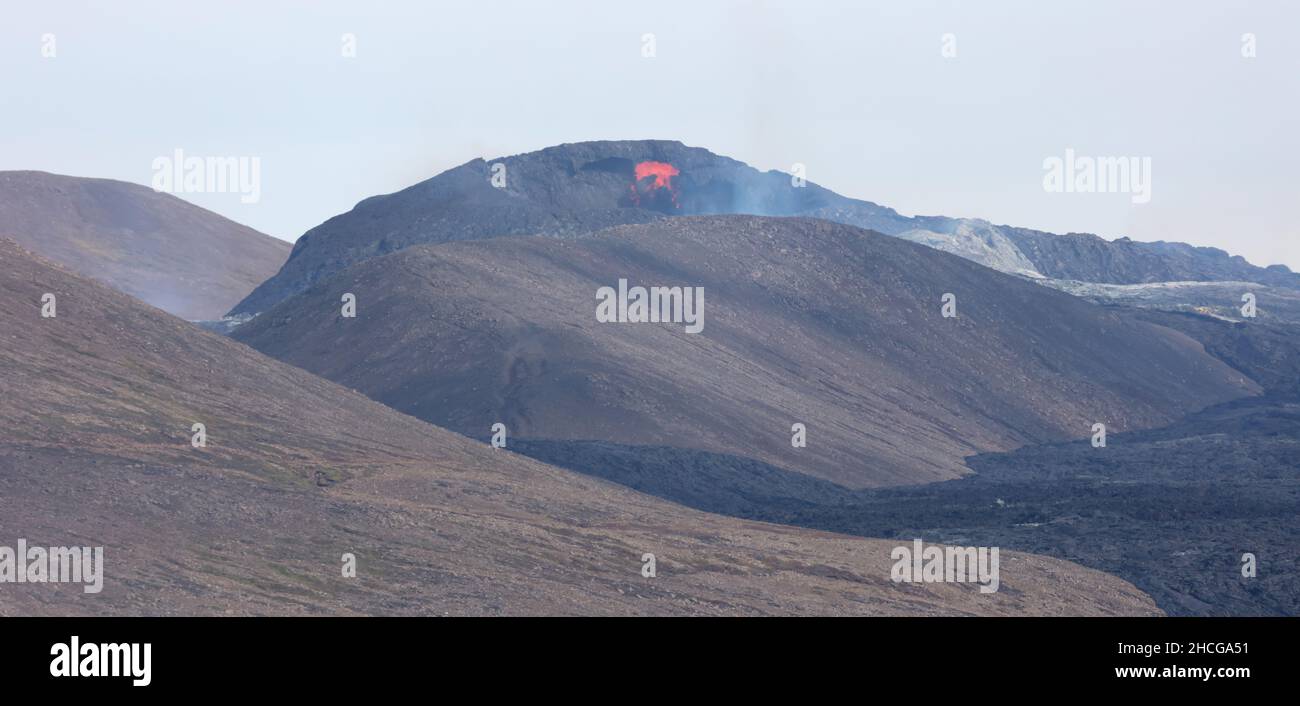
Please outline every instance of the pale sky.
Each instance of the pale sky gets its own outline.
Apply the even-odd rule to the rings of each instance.
[[[184,194],[184,198],[287,241],[370,195],[394,191],[478,156],[489,158],[592,139],[678,139],[768,170],[806,164],[808,179],[841,193],[887,205],[905,214],[946,214],[1040,229],[1218,246],[1261,265],[1282,262],[1300,271],[1300,231],[1292,214],[1300,194],[1300,3],[1277,1],[1129,2],[1110,1],[850,2],[819,1],[489,2],[77,2],[4,2],[0,28],[0,169],[34,169],[150,184],[153,159],[181,147],[189,155],[260,157],[262,200],[244,205],[237,194]],[[1069,148],[1081,155],[1150,157],[1153,171],[1150,203],[1134,204],[1129,194],[1062,194],[1043,191],[1043,160]],[[341,56],[344,33],[357,36],[357,57]],[[956,35],[956,57],[942,57],[942,36]],[[656,57],[642,57],[642,36],[655,34]],[[1245,33],[1255,34],[1255,58],[1242,57]],[[55,57],[41,56],[45,34],[54,34]]]

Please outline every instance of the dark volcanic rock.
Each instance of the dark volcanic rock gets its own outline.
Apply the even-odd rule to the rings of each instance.
[[[742,518],[854,534],[1028,551],[1062,558],[1120,576],[1151,594],[1161,608],[1173,615],[1296,615],[1300,610],[1300,565],[1295,554],[1300,534],[1300,401],[1268,396],[1218,405],[1161,429],[1110,435],[1106,449],[1093,448],[1088,441],[1025,447],[1010,453],[978,455],[967,460],[977,474],[957,480],[919,486],[855,491],[752,460],[672,448],[620,446],[593,442],[519,441],[517,450],[546,462],[616,482],[692,507]],[[1256,555],[1260,571],[1255,579],[1241,576],[1241,557],[1246,552]]]
[[[1119,575],[1149,592],[1163,609],[1175,615],[1294,615],[1300,612],[1300,565],[1294,552],[1300,538],[1300,408],[1300,332],[1295,328],[1232,323],[1195,315],[1140,311],[1136,315],[1181,330],[1264,387],[1266,396],[1219,404],[1162,428],[1109,435],[1106,448],[1094,448],[1089,441],[1026,446],[1013,452],[975,455],[966,462],[977,473],[954,481],[885,489],[852,490],[753,460],[658,447],[635,447],[577,441],[520,441],[515,448],[547,462],[617,482],[688,506],[744,518],[855,534],[1007,548],[1048,554]],[[1260,572],[1253,579],[1241,576],[1241,557],[1246,552],[1256,555]]]

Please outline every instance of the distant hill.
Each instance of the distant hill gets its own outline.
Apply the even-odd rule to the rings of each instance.
[[[217,319],[285,263],[291,245],[162,192],[120,181],[65,176],[33,171],[0,171],[0,237],[8,237],[37,253],[175,315],[191,320]]]

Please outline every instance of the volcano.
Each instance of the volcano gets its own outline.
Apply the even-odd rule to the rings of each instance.
[[[566,238],[618,225],[645,223],[672,216],[743,213],[787,216],[850,201],[814,185],[793,189],[788,175],[754,170],[741,162],[672,141],[644,140],[576,143],[489,161],[477,159],[399,192],[363,200],[352,211],[335,217],[302,235],[281,271],[261,285],[230,312],[234,314],[255,314],[357,262],[415,245],[518,235],[535,235]],[[888,209],[856,201],[858,223],[892,233],[907,229],[909,221]],[[492,185],[492,167],[503,163],[507,177],[501,189]]]
[[[1280,266],[1261,268],[1219,250],[1172,243],[1138,243],[1083,234],[1064,236],[967,219],[933,216],[906,217],[885,206],[840,195],[811,182],[797,182],[781,171],[760,171],[734,159],[674,141],[638,140],[565,144],[530,153],[489,160],[476,159],[393,194],[369,198],[303,234],[282,269],[233,308],[232,314],[253,315],[357,262],[416,245],[520,235],[571,237],[618,225],[645,223],[672,216],[735,214],[815,217],[914,240],[1002,271],[1029,276],[1117,284],[1180,280],[1199,281],[1234,280],[1300,289],[1300,276]],[[501,187],[493,186],[493,168],[504,164],[507,178]]]

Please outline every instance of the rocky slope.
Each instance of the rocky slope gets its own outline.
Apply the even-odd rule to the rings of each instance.
[[[1151,600],[1123,581],[1060,561],[1004,552],[999,593],[981,594],[968,585],[896,584],[889,580],[891,542],[868,541],[706,515],[491,448],[397,413],[352,392],[184,322],[0,240],[0,338],[0,528],[0,545],[104,546],[105,578],[102,593],[86,594],[78,584],[28,583],[0,585],[0,615],[211,614],[1152,614]],[[207,424],[207,446],[195,449],[189,441],[193,422]],[[57,317],[41,318],[40,299],[47,292],[57,296]],[[657,577],[642,577],[642,555],[656,553]],[[342,578],[342,554],[356,554],[357,576]]]
[[[266,353],[341,383],[406,413],[479,438],[499,421],[520,438],[676,447],[744,457],[853,487],[947,480],[964,472],[963,456],[1030,443],[1087,436],[1096,421],[1114,430],[1157,426],[1210,404],[1258,392],[1258,386],[1178,333],[912,243],[816,219],[713,216],[664,219],[575,238],[515,238],[414,247],[361,263],[237,328],[233,336]],[[597,322],[596,291],[623,278],[631,285],[704,287],[704,331],[688,334],[683,324]],[[357,297],[357,317],[340,317],[340,301],[347,292]],[[807,425],[807,448],[791,447],[794,423]],[[958,317],[941,316],[941,297],[955,293]]]
[[[965,219],[934,225],[946,229],[942,232],[920,229],[913,229],[897,234],[901,238],[960,256],[999,271],[1035,278],[1041,278],[1033,263],[1021,253],[1014,243],[995,226],[983,221]]]

